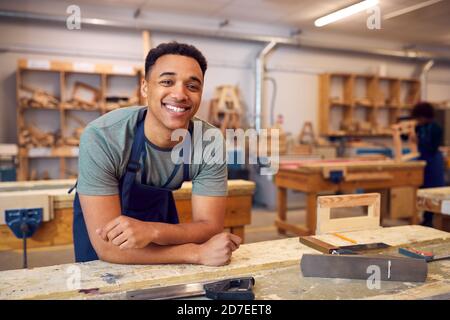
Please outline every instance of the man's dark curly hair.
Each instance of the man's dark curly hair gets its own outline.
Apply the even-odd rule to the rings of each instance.
[[[151,68],[155,63],[159,57],[170,54],[179,55],[190,57],[194,59],[198,62],[204,76],[207,68],[207,62],[205,58],[201,52],[194,46],[182,43],[172,42],[159,44],[157,47],[150,50],[146,58],[145,65],[145,77],[147,78]]]
[[[433,119],[434,117],[434,110],[433,105],[427,102],[421,102],[417,104],[416,104],[413,109],[411,113],[411,116],[416,119],[418,118]]]

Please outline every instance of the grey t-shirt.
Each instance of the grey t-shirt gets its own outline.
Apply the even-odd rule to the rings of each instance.
[[[124,174],[129,160],[137,123],[139,110],[146,107],[137,106],[118,109],[110,112],[96,119],[87,125],[81,137],[79,152],[79,170],[77,192],[86,195],[111,195],[119,193],[119,181]],[[193,194],[208,196],[225,196],[227,192],[227,172],[225,144],[223,136],[219,130],[206,122],[194,117],[192,123],[194,128],[191,147],[191,163],[189,167],[190,179],[192,179],[192,190]],[[177,159],[172,153],[179,154],[179,146],[168,149],[160,148],[145,138],[145,147],[146,155],[140,159],[142,169],[136,174],[140,182],[150,185],[160,187],[166,183],[175,166],[173,159]],[[180,185],[183,179],[183,165],[166,188],[175,189]],[[145,178],[141,180],[142,171],[146,173]]]

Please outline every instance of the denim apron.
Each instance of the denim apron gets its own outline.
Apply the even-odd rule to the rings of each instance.
[[[442,140],[442,136],[437,134],[436,127],[439,127],[433,122],[430,123],[416,126],[416,133],[418,141],[418,147],[420,155],[419,160],[423,160],[426,161],[426,165],[424,169],[424,181],[421,188],[428,188],[445,186],[445,162],[441,152],[438,150],[438,143]]]
[[[139,161],[142,155],[145,164],[146,153],[145,146],[144,121],[147,109],[140,110],[130,157],[126,170],[119,182],[119,191],[122,214],[142,221],[151,222],[161,222],[173,224],[179,223],[177,211],[173,195],[172,190],[167,187],[176,175],[181,166],[183,167],[183,181],[174,189],[179,189],[184,181],[189,181],[189,163],[185,160],[190,158],[190,151],[182,163],[176,164],[166,183],[162,187],[157,187],[144,184],[146,175],[144,167],[141,170],[141,165]],[[75,256],[76,262],[85,262],[99,259],[90,241],[78,195],[76,192],[73,206],[74,208],[73,233]],[[141,173],[140,182],[135,178],[139,170]],[[189,144],[192,139],[185,139]],[[185,149],[191,151],[190,145]],[[180,153],[182,157],[182,150]]]

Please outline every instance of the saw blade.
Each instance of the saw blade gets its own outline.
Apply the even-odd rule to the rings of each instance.
[[[183,284],[175,285],[164,287],[157,287],[146,289],[131,291],[127,292],[126,297],[129,300],[158,300],[175,299],[201,296],[205,295],[204,285],[207,283],[193,283],[189,284]]]

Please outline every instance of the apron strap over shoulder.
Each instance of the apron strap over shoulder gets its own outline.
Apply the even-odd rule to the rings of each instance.
[[[140,167],[139,159],[143,149],[145,136],[144,131],[144,123],[145,115],[148,109],[140,109],[139,113],[137,126],[135,130],[135,137],[132,145],[131,154],[127,166],[127,171],[130,171],[135,174],[139,171]]]

